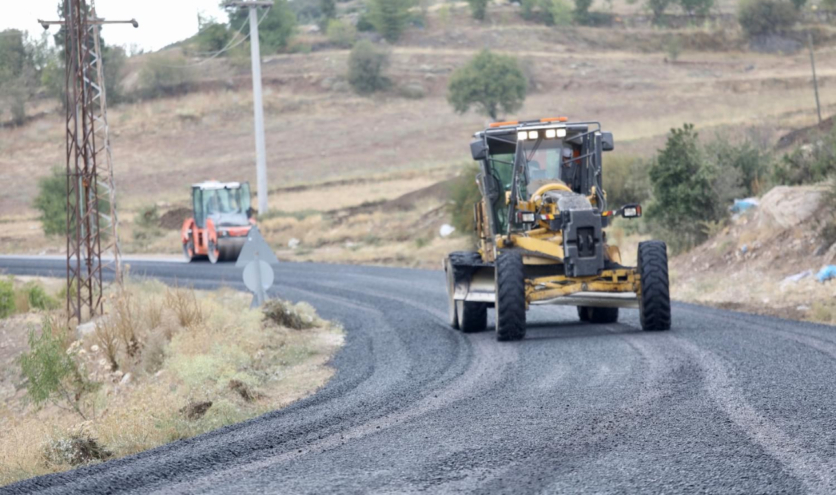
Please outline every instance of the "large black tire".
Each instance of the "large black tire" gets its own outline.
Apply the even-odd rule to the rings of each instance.
[[[614,323],[618,321],[619,313],[619,308],[597,307],[579,306],[578,311],[581,321],[599,324],[603,324]]]
[[[458,330],[459,328],[456,303],[454,299],[454,294],[455,280],[454,271],[455,269],[451,261],[451,257],[449,257],[446,266],[445,273],[447,285],[448,303],[448,322],[451,328]]]
[[[187,262],[192,262],[195,258],[195,248],[194,239],[190,234],[189,239],[186,243],[183,244],[184,256]]]
[[[456,301],[457,315],[457,319],[460,330],[465,333],[473,333],[485,331],[487,327],[487,304],[485,303],[462,301]]]
[[[669,330],[671,326],[671,314],[667,255],[665,243],[660,241],[647,241],[639,244],[638,257],[638,267],[641,280],[640,317],[642,329],[648,331],[660,331]]]
[[[496,335],[498,341],[511,341],[524,339],[526,331],[526,311],[525,278],[524,266],[521,254],[515,251],[503,251],[498,257],[496,261],[495,277],[496,283]]]

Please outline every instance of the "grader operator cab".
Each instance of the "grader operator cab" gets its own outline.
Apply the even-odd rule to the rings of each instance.
[[[526,332],[526,311],[531,304],[576,305],[581,322],[615,323],[621,308],[638,307],[643,330],[669,330],[671,322],[666,244],[657,240],[639,243],[637,267],[623,266],[619,249],[608,243],[605,230],[614,216],[632,218],[641,217],[641,205],[633,204],[609,210],[602,182],[602,154],[615,148],[612,133],[602,132],[599,122],[570,123],[562,117],[523,122],[499,122],[476,134],[471,146],[472,157],[481,165],[476,180],[483,198],[474,207],[476,233],[479,239],[479,251],[451,253],[443,262],[447,278],[450,325],[467,333],[481,331],[487,328],[487,308],[496,307],[496,339],[503,341],[523,339]]]
[[[192,185],[192,197],[193,215],[184,221],[181,234],[185,259],[189,261],[207,256],[211,263],[236,260],[246,240],[251,227],[255,224],[252,213],[250,188],[248,183],[208,181]]]

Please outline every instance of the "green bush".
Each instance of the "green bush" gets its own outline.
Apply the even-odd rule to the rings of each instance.
[[[20,355],[18,360],[27,391],[27,395],[37,406],[48,400],[58,404],[63,403],[84,418],[81,406],[81,400],[83,393],[91,389],[91,385],[84,378],[72,355],[64,348],[63,339],[50,318],[44,317],[42,328],[39,336],[34,328],[30,329],[28,341],[30,350]]]
[[[476,236],[474,219],[474,205],[481,200],[481,194],[476,183],[476,176],[481,172],[477,163],[469,163],[458,177],[452,181],[449,192],[450,198],[448,205],[452,225],[459,233]]]
[[[409,9],[414,4],[413,0],[370,0],[369,13],[369,20],[377,32],[383,36],[390,43],[397,41],[401,36],[408,24],[410,19],[410,14]]]
[[[810,143],[800,146],[784,156],[775,166],[773,172],[773,181],[778,184],[789,185],[796,185],[820,182],[836,174],[836,126],[834,126],[829,133],[811,136]]]
[[[548,16],[547,22],[552,25],[559,26],[567,26],[571,24],[576,15],[576,11],[574,11],[567,0],[545,0],[545,5]]]
[[[457,113],[465,113],[475,104],[482,113],[496,121],[500,110],[507,113],[515,112],[521,108],[526,97],[527,87],[526,78],[516,59],[510,56],[494,54],[487,50],[483,50],[466,64],[455,71],[451,76],[448,87],[448,101]]]
[[[641,158],[623,155],[605,154],[603,164],[603,186],[607,196],[607,202],[610,209],[615,209],[626,204],[634,203],[645,204],[651,197],[651,186],[648,173],[652,162]]]
[[[0,319],[8,317],[15,313],[16,309],[15,300],[15,293],[12,280],[10,279],[0,280]]]
[[[715,188],[717,177],[716,167],[706,159],[700,147],[698,137],[692,124],[686,124],[680,129],[672,129],[664,149],[662,149],[650,169],[649,173],[654,199],[647,211],[648,218],[654,223],[656,228],[672,246],[673,252],[691,247],[705,240],[706,234],[700,222],[712,222],[724,219],[728,211],[722,203]]]
[[[487,8],[488,0],[467,0],[471,10],[472,17],[477,20],[484,20],[486,16],[486,12]]]
[[[335,19],[331,19],[328,23],[326,30],[326,34],[330,42],[339,47],[344,48],[351,48],[357,40],[357,30],[355,26],[349,23]]]
[[[743,0],[739,6],[738,15],[738,21],[745,33],[750,37],[779,32],[790,28],[798,21],[798,14],[793,4],[784,0]]]
[[[664,18],[664,15],[672,0],[647,0],[646,6],[652,14],[653,18],[653,23],[657,25],[661,23]]]
[[[182,55],[174,54],[164,54],[149,58],[139,71],[138,90],[139,96],[143,98],[157,98],[182,94],[189,90],[192,79],[191,70],[187,61]]]
[[[590,12],[589,11],[592,5],[593,0],[574,0],[575,8],[573,13],[576,21],[581,24],[587,24],[588,22]]]
[[[38,192],[32,206],[40,213],[39,218],[45,235],[67,235],[67,207],[66,203],[67,193],[67,178],[66,171],[57,167],[52,169],[50,174],[38,179]]]
[[[48,295],[42,286],[34,283],[27,285],[24,289],[26,293],[29,306],[36,309],[43,310],[48,310],[57,309],[59,305],[58,301]]]
[[[685,13],[692,17],[696,15],[703,16],[707,16],[714,5],[714,0],[678,0],[679,5]]]
[[[720,176],[728,172],[734,172],[722,177],[724,183],[735,186],[740,192],[738,196],[756,196],[762,193],[771,169],[772,155],[767,151],[763,151],[755,144],[750,141],[746,140],[739,144],[733,144],[723,136],[719,136],[716,140],[705,148],[711,162],[715,164]]]
[[[336,0],[319,0],[320,20],[319,25],[321,29],[325,30],[329,25],[331,21],[336,18]]]
[[[219,52],[228,45],[232,38],[232,34],[229,30],[226,25],[217,22],[211,19],[206,20],[198,13],[199,30],[196,36],[197,49],[203,52]]]
[[[391,83],[384,73],[389,63],[389,55],[387,51],[378,47],[365,39],[355,44],[350,54],[347,79],[349,83],[356,92],[362,94],[367,94],[386,89]]]
[[[296,15],[287,0],[275,0],[272,6],[259,26],[259,38],[261,53],[268,54],[283,50],[289,46],[291,39],[296,32],[297,20]],[[248,19],[248,9],[234,9],[230,14],[230,29],[238,31]],[[258,14],[260,19],[262,14]]]

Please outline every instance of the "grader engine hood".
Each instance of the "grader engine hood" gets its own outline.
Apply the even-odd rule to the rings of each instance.
[[[553,226],[563,230],[563,247],[564,253],[565,275],[573,277],[597,276],[604,270],[604,245],[601,216],[585,196],[567,191],[550,191],[545,194],[547,200],[554,201],[560,214],[559,221],[560,225]]]

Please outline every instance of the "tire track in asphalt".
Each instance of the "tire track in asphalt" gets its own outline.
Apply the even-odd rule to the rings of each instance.
[[[696,360],[705,373],[704,389],[726,415],[753,440],[797,477],[810,492],[823,494],[836,492],[834,477],[836,473],[836,463],[832,460],[825,460],[815,453],[808,450],[760,414],[743,397],[743,392],[735,386],[730,376],[728,368],[719,356],[681,337],[671,336],[673,342]]]

